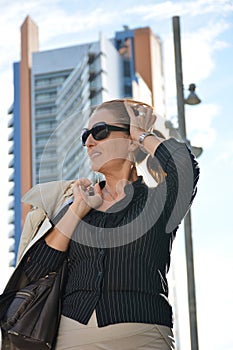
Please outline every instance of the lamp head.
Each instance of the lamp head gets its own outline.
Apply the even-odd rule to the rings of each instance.
[[[190,84],[189,87],[190,95],[189,93],[188,97],[184,100],[185,104],[192,105],[196,105],[200,103],[201,103],[201,101],[198,96],[197,96],[195,92],[196,86],[195,84]]]

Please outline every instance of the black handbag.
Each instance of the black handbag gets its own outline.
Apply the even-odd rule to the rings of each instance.
[[[11,301],[1,320],[1,325],[3,338],[8,338],[8,341],[20,350],[44,350],[53,349],[55,345],[61,314],[62,290],[64,286],[67,272],[67,261],[66,259],[58,272],[52,272],[37,281],[31,283],[15,292],[12,298],[12,291],[4,296],[4,292],[0,299],[0,306],[10,294]]]

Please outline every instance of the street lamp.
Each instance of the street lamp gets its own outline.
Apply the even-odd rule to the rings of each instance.
[[[182,138],[185,142],[189,144],[186,135],[185,114],[184,103],[191,104],[191,105],[200,103],[201,101],[195,93],[196,84],[190,84],[189,89],[190,93],[187,99],[184,99],[183,82],[182,61],[181,51],[180,28],[180,21],[178,16],[172,17],[173,25],[174,48],[175,56],[176,79],[177,97],[178,121],[178,130]],[[184,225],[185,241],[187,273],[188,295],[189,312],[190,330],[191,346],[191,350],[198,350],[198,334],[197,325],[196,306],[195,283],[193,255],[191,212],[190,210],[189,210],[184,219]],[[200,155],[202,152],[202,148],[194,147],[193,146],[193,151],[196,148],[197,155]]]

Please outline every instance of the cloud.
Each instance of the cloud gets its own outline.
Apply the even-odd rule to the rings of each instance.
[[[54,45],[54,41],[58,43],[59,46],[63,45],[67,46],[67,40],[69,40],[69,46],[71,43],[75,44],[86,41],[88,31],[92,31],[92,41],[98,40],[99,33],[103,27],[109,25],[113,23],[116,16],[116,11],[107,12],[102,8],[97,8],[87,13],[85,13],[78,11],[72,14],[66,14],[62,11],[58,9],[56,10],[55,15],[51,18],[44,14],[40,20],[40,35],[41,41],[44,47]],[[93,39],[93,32],[96,35]],[[76,40],[78,36],[79,40]],[[84,34],[84,37],[81,35]]]
[[[85,7],[77,5],[75,6],[73,11],[69,11],[69,6],[64,6],[57,0],[40,0],[26,1],[14,0],[11,2],[4,2],[4,6],[1,7],[1,14],[0,16],[2,27],[6,29],[7,35],[5,36],[1,36],[0,43],[0,48],[5,50],[10,49],[9,54],[12,57],[13,50],[19,52],[20,35],[20,27],[28,14],[36,22],[39,27],[39,32],[40,42],[42,49],[50,49],[56,45],[65,46],[75,44],[83,40],[81,36],[77,41],[77,36],[82,34],[84,41],[88,31],[92,31],[92,41],[93,39],[93,32],[96,31],[97,35],[94,40],[98,40],[98,31],[100,31],[103,26],[109,25],[113,26],[117,19],[119,20],[119,14],[116,10],[110,9],[106,11],[105,7],[96,6],[87,11]],[[14,50],[17,46],[18,50]]]
[[[215,61],[214,54],[217,50],[229,48],[229,43],[218,38],[229,28],[229,24],[226,21],[222,20],[217,23],[208,22],[203,26],[191,32],[187,30],[181,33],[181,40],[183,75],[184,84],[189,84],[194,81],[198,83],[208,78],[212,73],[215,68]],[[165,57],[166,73],[168,77],[174,76],[175,72],[174,57],[174,50],[173,35],[170,33],[165,39],[164,45]]]
[[[215,55],[216,51],[226,49],[230,46],[227,42],[221,39],[221,35],[229,28],[229,24],[224,19],[215,24],[210,20],[194,31],[185,31],[181,33],[182,58],[184,90],[184,97],[188,96],[188,87],[191,82],[197,84],[197,94],[199,95],[198,87],[211,76],[216,68],[216,62]],[[213,120],[220,114],[221,110],[219,104],[205,103],[204,96],[199,96],[203,101],[199,106],[185,106],[186,123],[188,138],[192,140],[192,144],[196,146],[200,146],[206,149],[210,148],[214,143],[216,139],[216,131],[213,126]],[[173,36],[170,32],[164,42],[164,55],[166,88],[168,119],[177,115],[176,89],[175,78],[174,49]]]
[[[226,31],[229,27],[229,24],[225,21],[222,20],[217,23],[208,22],[206,26],[199,29],[192,33],[189,32],[184,34],[182,39],[183,55],[183,59],[184,83],[189,82],[194,76],[196,82],[202,81],[210,76],[213,71],[215,67],[215,61],[213,55],[218,50],[227,48],[230,45],[224,41],[219,39],[222,33]]]
[[[232,168],[233,164],[233,140],[228,140],[230,139],[224,140],[224,139],[219,142],[219,146],[218,153],[214,159],[213,162],[215,166],[221,164],[221,167],[226,168],[229,170],[230,170],[230,165]],[[221,139],[225,136],[221,135]]]
[[[197,146],[201,146],[206,150],[215,144],[215,142],[217,135],[216,129],[214,128],[213,123],[214,119],[219,115],[220,109],[218,105],[212,104],[201,104],[197,106],[186,107],[186,123],[188,132],[188,136],[192,141],[192,145]]]
[[[1,115],[4,115],[12,102],[13,94],[13,88],[12,83],[13,79],[12,68],[13,61],[20,61],[20,27],[28,14],[30,14],[31,18],[36,22],[39,27],[39,39],[42,50],[74,44],[76,44],[85,39],[86,31],[92,31],[92,41],[98,40],[98,31],[95,39],[93,39],[93,32],[102,25],[114,24],[113,17],[117,15],[114,11],[108,12],[100,8],[94,8],[89,12],[80,11],[78,7],[73,13],[68,14],[65,9],[58,0],[40,0],[26,1],[14,0],[10,2],[1,0],[1,12],[0,16],[1,26],[4,29],[0,38],[0,52],[2,52],[0,64],[1,80],[1,89],[5,95],[0,106],[1,110]],[[80,40],[76,39],[79,34]],[[8,85],[6,89],[6,84]]]
[[[229,13],[229,11],[233,11],[233,4],[231,0],[195,0],[191,1],[181,1],[177,2],[173,1],[164,1],[157,4],[149,5],[143,5],[131,8],[126,10],[127,13],[132,14],[137,14],[142,16],[144,21],[154,18],[161,19],[170,18],[175,15],[182,16],[189,15],[193,17],[196,16],[206,14],[220,13]]]

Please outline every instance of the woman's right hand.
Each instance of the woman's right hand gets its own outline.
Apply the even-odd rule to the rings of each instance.
[[[90,180],[86,178],[82,178],[78,180],[73,184],[73,192],[74,200],[72,204],[71,203],[71,207],[76,214],[82,219],[92,208],[95,208],[99,207],[102,203],[103,199],[102,198],[102,193],[98,183],[94,187],[94,195],[90,195],[89,193],[89,189],[92,184]]]
[[[137,141],[142,133],[146,131],[146,132],[151,131],[151,130],[154,125],[156,120],[156,116],[153,112],[153,111],[152,107],[146,105],[140,104],[136,105],[136,107],[138,114],[136,115],[131,103],[130,103],[126,100],[124,103],[126,109],[130,118],[130,135],[132,139],[132,140]]]

